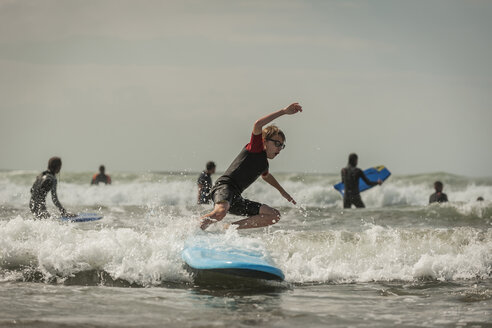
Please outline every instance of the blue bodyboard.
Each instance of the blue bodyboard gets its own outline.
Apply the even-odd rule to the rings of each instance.
[[[59,218],[63,221],[78,222],[83,222],[94,221],[102,219],[104,217],[100,214],[94,213],[81,213],[74,217],[61,217]]]
[[[364,173],[369,180],[373,182],[377,182],[380,178],[383,182],[392,174],[385,166],[381,165],[380,166],[372,167],[365,170]],[[362,179],[359,179],[359,191],[362,192],[369,189],[374,186],[367,185]],[[345,187],[342,181],[334,185],[334,187],[337,190],[344,196],[344,189]]]
[[[222,242],[215,243],[214,237],[210,236],[211,239],[207,241],[207,236],[202,238],[196,237],[188,240],[182,252],[182,258],[187,265],[194,271],[203,272],[215,272],[238,277],[245,277],[253,279],[259,279],[283,281],[285,277],[282,271],[276,267],[273,261],[264,249],[257,249],[243,248],[225,244]]]

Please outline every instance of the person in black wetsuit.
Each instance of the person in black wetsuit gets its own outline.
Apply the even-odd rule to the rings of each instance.
[[[206,170],[202,171],[197,181],[198,189],[198,199],[197,204],[208,204],[210,201],[210,192],[212,185],[211,175],[215,173],[216,166],[214,162],[210,161],[206,163]]]
[[[359,185],[359,178],[362,178],[364,182],[368,185],[373,186],[378,184],[381,185],[383,180],[378,180],[377,182],[373,182],[369,180],[361,169],[357,168],[358,160],[357,154],[353,153],[349,155],[348,165],[341,170],[342,183],[343,181],[345,188],[343,202],[344,208],[351,208],[352,205],[354,205],[358,208],[364,208],[365,206],[360,196]]]
[[[263,227],[277,223],[280,219],[280,212],[270,206],[242,198],[241,194],[247,188],[260,176],[268,183],[279,191],[282,196],[295,205],[295,201],[268,171],[269,167],[268,160],[276,157],[285,146],[285,135],[278,127],[271,125],[263,129],[263,127],[275,119],[283,115],[291,115],[302,111],[302,107],[296,102],[287,107],[259,119],[254,124],[250,142],[240,152],[223,175],[219,177],[211,191],[211,197],[214,203],[214,209],[209,213],[201,217],[201,229],[205,230],[212,223],[222,220],[229,213],[248,217],[232,223],[240,229]]]
[[[97,185],[101,182],[105,184],[111,184],[111,180],[110,176],[105,174],[105,166],[103,165],[102,164],[99,168],[99,174],[94,174],[94,175],[91,181],[91,185]]]
[[[59,174],[62,164],[60,157],[51,157],[48,163],[48,170],[43,172],[39,175],[37,177],[31,189],[31,197],[29,205],[31,211],[36,218],[42,219],[49,218],[50,215],[46,207],[46,196],[51,190],[53,202],[60,211],[63,216],[70,217],[75,215],[67,212],[58,199],[57,194],[57,181],[55,174]]]
[[[446,194],[442,192],[443,188],[443,185],[441,181],[437,181],[434,183],[435,193],[432,194],[429,199],[429,204],[436,202],[439,203],[448,202],[448,199]]]

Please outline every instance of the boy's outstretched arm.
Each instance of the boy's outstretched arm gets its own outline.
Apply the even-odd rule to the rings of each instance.
[[[271,185],[279,191],[283,197],[294,204],[296,204],[296,201],[288,194],[274,177],[274,176],[269,173],[262,177],[264,180],[265,181]]]
[[[253,128],[253,133],[254,135],[258,135],[262,133],[262,128],[269,123],[279,117],[283,115],[290,115],[294,114],[298,112],[302,112],[302,107],[298,104],[300,103],[292,103],[292,104],[283,109],[279,110],[261,118],[256,121]]]

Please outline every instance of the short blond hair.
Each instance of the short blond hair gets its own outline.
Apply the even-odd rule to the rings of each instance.
[[[262,130],[262,136],[263,140],[271,139],[273,137],[277,135],[279,135],[283,140],[283,142],[287,141],[285,135],[282,130],[280,130],[277,126],[273,125],[269,125]]]

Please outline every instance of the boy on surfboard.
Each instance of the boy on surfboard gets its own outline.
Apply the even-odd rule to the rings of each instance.
[[[228,212],[236,215],[247,216],[247,218],[232,223],[240,229],[263,227],[277,223],[280,219],[280,212],[270,206],[242,198],[241,193],[248,187],[261,175],[264,180],[279,191],[282,196],[290,202],[296,204],[295,200],[288,194],[268,170],[269,166],[268,160],[276,157],[285,146],[285,134],[277,127],[273,125],[263,128],[267,124],[279,117],[285,115],[291,115],[302,111],[302,107],[297,103],[293,103],[285,108],[272,113],[257,120],[254,124],[250,142],[244,147],[225,172],[216,182],[211,191],[211,198],[214,203],[214,209],[209,213],[201,217],[201,229],[205,230],[212,223],[222,220]]]

